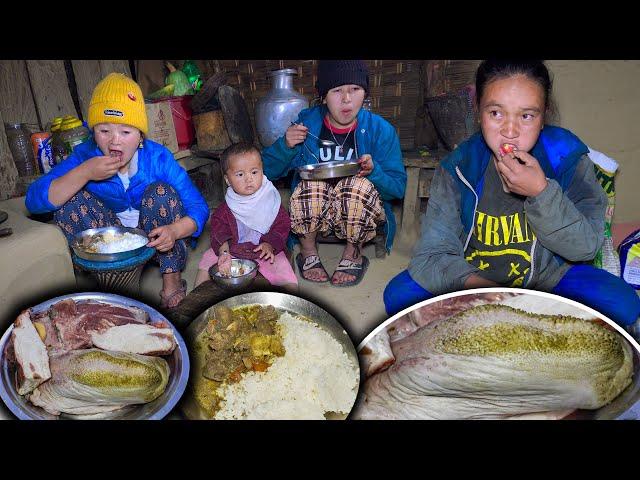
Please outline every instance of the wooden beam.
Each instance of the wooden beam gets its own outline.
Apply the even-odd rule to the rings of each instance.
[[[39,123],[34,102],[29,83],[29,78],[25,62],[24,60],[0,60],[0,109],[4,122],[11,123],[28,123],[33,129],[37,125],[40,130],[44,126]]]
[[[138,60],[136,64],[137,81],[141,88],[144,95],[147,95],[163,87],[165,76],[166,75],[163,60]]]
[[[18,173],[9,148],[4,128],[4,120],[1,110],[0,113],[0,124],[3,128],[0,129],[0,200],[4,200],[13,197],[18,177]]]
[[[78,97],[82,113],[83,120],[87,120],[88,108],[94,88],[102,77],[101,69],[99,60],[72,60],[72,66],[76,83]]]
[[[116,72],[117,73],[121,73],[131,77],[131,73],[129,65],[128,60],[99,60],[101,68],[101,78],[103,78],[110,73]]]
[[[439,164],[442,158],[436,157],[429,156],[425,157],[416,157],[412,158],[404,157],[403,159],[403,163],[405,167],[429,168],[436,168]]]
[[[435,171],[436,170],[430,169],[421,169],[420,171],[418,191],[418,198],[428,198],[430,195],[430,188],[431,184]],[[418,199],[418,210],[420,207],[420,202]]]
[[[42,123],[46,125],[49,122],[55,117],[78,114],[72,99],[68,84],[64,63],[62,60],[26,60],[27,67],[37,110]]]
[[[405,236],[414,234],[417,229],[419,206],[418,190],[420,173],[420,168],[416,167],[407,167],[407,181],[402,212],[402,231]]]

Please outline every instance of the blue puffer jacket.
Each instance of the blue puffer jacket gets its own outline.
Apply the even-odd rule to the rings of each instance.
[[[193,238],[200,235],[209,215],[209,208],[202,195],[192,182],[185,170],[181,167],[167,148],[155,142],[144,139],[143,148],[138,150],[138,172],[131,178],[129,188],[125,191],[123,184],[117,174],[108,179],[100,181],[89,181],[84,188],[103,202],[105,206],[115,213],[123,211],[130,207],[140,210],[142,197],[147,186],[156,181],[163,181],[173,186],[179,194],[184,206],[186,214],[197,223],[197,231],[193,234]],[[52,181],[64,175],[90,158],[103,155],[92,137],[75,148],[72,154],[49,172],[31,184],[28,189],[25,201],[27,209],[33,213],[44,213],[54,211],[60,208],[49,202],[48,197],[49,188]]]
[[[357,117],[358,126],[355,132],[355,145],[358,156],[371,154],[374,165],[373,170],[367,177],[376,188],[382,199],[386,217],[387,250],[390,251],[396,231],[396,223],[391,206],[390,200],[404,198],[407,176],[402,160],[399,139],[393,126],[377,114],[361,109]],[[262,153],[265,174],[271,180],[286,176],[291,170],[304,165],[318,163],[318,146],[315,139],[309,135],[304,143],[291,148],[286,147],[284,135],[272,145],[264,149]],[[296,123],[301,123],[308,127],[310,134],[320,136],[323,120],[327,112],[326,106],[317,106],[300,111]],[[293,177],[291,188],[292,192],[300,180],[297,171]]]
[[[548,185],[538,196],[525,198],[524,207],[527,219],[536,236],[531,249],[532,267],[523,282],[526,288],[551,291],[572,263],[591,261],[604,241],[604,215],[607,203],[607,196],[595,177],[593,165],[587,155],[588,149],[572,132],[559,127],[545,126],[530,154],[536,158],[548,179]],[[428,207],[421,226],[422,233],[409,266],[409,273],[416,282],[434,295],[463,289],[467,276],[480,271],[465,260],[464,253],[471,237],[477,205],[483,191],[485,171],[491,159],[491,153],[481,133],[477,133],[442,160],[432,182]]]

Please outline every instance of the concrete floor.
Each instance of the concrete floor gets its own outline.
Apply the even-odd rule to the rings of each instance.
[[[369,245],[364,248],[364,253],[371,261],[365,277],[359,285],[346,288],[334,287],[328,283],[322,284],[308,282],[302,279],[296,268],[296,273],[299,279],[299,296],[314,302],[334,315],[338,321],[342,323],[356,345],[374,328],[387,318],[385,313],[382,295],[384,288],[390,279],[407,267],[413,243],[399,238],[394,244],[392,252],[384,259],[376,259],[373,245]],[[157,308],[160,299],[159,294],[162,284],[161,275],[156,265],[151,261],[145,268],[142,274],[140,299]],[[202,254],[209,246],[209,228],[208,223],[195,250],[190,250],[187,266],[182,276],[187,282],[187,291],[192,291],[197,272],[197,266]],[[340,260],[343,248],[343,244],[319,244],[319,254],[327,271],[331,274]],[[84,277],[78,281],[83,284],[84,289],[90,288],[91,280]]]

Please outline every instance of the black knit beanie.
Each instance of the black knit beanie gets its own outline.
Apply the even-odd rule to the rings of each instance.
[[[317,70],[317,89],[320,96],[324,97],[330,89],[349,84],[359,85],[364,88],[367,93],[369,90],[369,83],[368,68],[365,62],[361,60],[319,60]]]

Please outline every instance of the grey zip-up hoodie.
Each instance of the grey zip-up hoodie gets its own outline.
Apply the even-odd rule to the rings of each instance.
[[[607,202],[606,194],[596,179],[592,162],[587,156],[588,148],[573,133],[559,127],[545,126],[536,144],[530,153],[538,160],[548,180],[548,186],[536,197],[529,197],[523,202],[528,221],[536,236],[531,251],[531,268],[524,280],[524,287],[551,292],[572,264],[592,261],[604,241],[604,218]],[[469,276],[480,271],[465,260],[464,253],[471,237],[478,201],[482,194],[485,171],[491,158],[491,153],[480,132],[476,134],[443,159],[432,181],[427,211],[422,219],[421,235],[409,265],[409,273],[418,284],[434,295],[464,289],[464,283]]]

